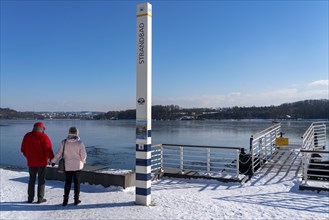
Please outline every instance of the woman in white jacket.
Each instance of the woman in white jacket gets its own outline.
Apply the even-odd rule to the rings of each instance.
[[[61,142],[59,150],[56,155],[51,161],[53,166],[61,156],[64,148],[65,171],[66,181],[65,179],[64,193],[63,206],[67,206],[70,191],[72,182],[72,178],[74,182],[74,204],[77,205],[82,202],[79,200],[80,188],[80,174],[86,160],[87,155],[86,152],[85,147],[79,136],[79,132],[76,127],[72,127],[69,129],[69,133],[66,139]]]

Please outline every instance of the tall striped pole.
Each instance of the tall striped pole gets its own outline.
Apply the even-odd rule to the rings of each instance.
[[[152,5],[148,3],[137,4],[137,23],[136,56],[137,60],[136,75],[136,151],[136,204],[149,206],[151,202],[151,127],[152,89]]]

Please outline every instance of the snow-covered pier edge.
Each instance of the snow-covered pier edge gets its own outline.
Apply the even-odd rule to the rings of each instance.
[[[116,186],[122,187],[124,190],[125,188],[135,186],[135,171],[133,170],[111,169],[107,167],[87,166],[81,171],[81,183],[87,183],[91,185],[102,185],[103,187]],[[56,180],[65,181],[65,174],[57,171],[57,166],[53,167],[48,166],[47,169],[46,179],[51,180]]]

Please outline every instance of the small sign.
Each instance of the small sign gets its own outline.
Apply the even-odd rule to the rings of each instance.
[[[278,138],[276,138],[275,143],[276,146],[288,146],[289,145],[289,141],[288,138],[284,138],[280,137]]]
[[[139,139],[147,139],[147,121],[145,120],[137,120],[136,125],[136,138]]]
[[[143,105],[145,103],[145,99],[143,98],[139,98],[137,101],[139,105]]]
[[[138,144],[138,150],[144,150],[144,144]]]

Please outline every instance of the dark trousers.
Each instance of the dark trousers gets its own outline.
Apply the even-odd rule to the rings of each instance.
[[[69,196],[70,191],[72,182],[72,178],[73,179],[74,185],[74,197],[76,200],[79,199],[80,189],[80,175],[81,171],[80,170],[78,171],[65,171],[66,178],[65,182],[64,191],[64,198],[68,198]]]
[[[46,171],[46,167],[29,167],[29,173],[30,179],[29,177],[28,192],[28,199],[29,201],[33,201],[34,200],[35,192],[35,187],[36,177],[38,174],[38,187],[37,192],[38,200],[40,200],[44,198],[45,192],[45,181]]]

